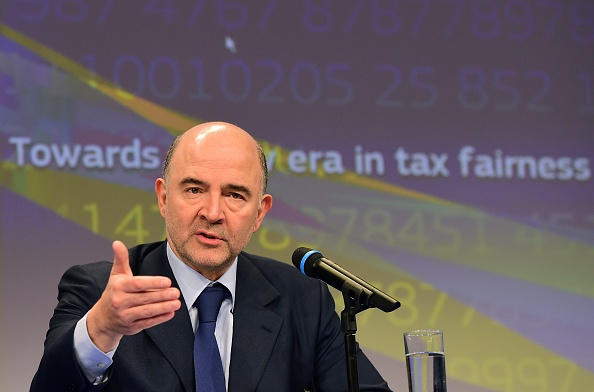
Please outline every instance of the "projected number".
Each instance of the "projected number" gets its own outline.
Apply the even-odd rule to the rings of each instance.
[[[534,388],[545,390],[549,384],[548,379],[548,372],[542,361],[536,358],[524,358],[517,364],[516,371],[519,383]]]
[[[561,368],[563,370],[559,373],[552,373],[555,374],[562,374],[566,376],[561,379],[562,383],[559,390],[561,392],[569,392],[575,390],[574,382],[576,372],[578,368],[576,364],[569,361],[563,358],[559,358],[551,361],[551,366],[557,369]]]
[[[247,3],[242,1],[222,0],[215,1],[213,6],[213,2],[205,0],[196,0],[188,13],[189,17],[186,22],[187,26],[192,26],[210,19],[215,15],[219,23],[224,27],[233,30],[237,30],[245,28],[249,26],[250,22],[257,20],[257,26],[260,30],[266,28],[277,7],[278,0],[270,0],[265,3],[261,2]],[[264,3],[263,9],[255,9],[252,7],[261,7]]]
[[[435,106],[437,102],[438,96],[437,88],[434,84],[435,75],[432,67],[428,66],[417,66],[412,68],[404,75],[400,67],[388,64],[377,65],[375,71],[379,74],[381,79],[386,81],[385,87],[376,99],[376,105],[380,107],[384,107],[388,108],[393,107],[400,108],[405,106],[414,108],[425,109],[431,108]]]
[[[150,233],[144,226],[144,217],[143,210],[141,205],[135,205],[121,221],[115,229],[114,234],[118,237],[134,238],[137,243],[142,243]]]
[[[141,60],[137,57],[128,55],[118,57],[114,65],[114,81],[117,85],[130,92],[139,96],[143,95],[146,88],[145,82],[148,82],[148,86],[152,95],[163,100],[170,100],[175,98],[178,94],[180,86],[180,71],[176,60],[166,57],[156,57],[151,60],[146,70]]]
[[[339,5],[329,0],[304,0],[302,17],[305,28],[309,31],[317,33],[339,32],[348,33],[354,30],[363,28],[382,36],[389,37],[403,32],[415,38],[421,33],[433,34],[437,37],[448,39],[455,34],[470,33],[476,38],[490,40],[503,38],[515,41],[523,41],[535,38],[549,40],[556,36],[566,37],[580,43],[590,43],[594,38],[593,20],[594,5],[590,2],[583,0],[570,3],[557,0],[530,1],[526,0],[509,0],[505,1],[493,0],[433,0],[413,1],[391,0],[353,0]],[[442,24],[435,24],[437,14]]]
[[[130,206],[127,210],[123,210],[123,214],[118,216],[118,212],[113,212],[111,207],[102,210],[98,203],[93,202],[82,205],[80,210],[87,215],[80,218],[76,216],[76,210],[69,209],[72,211],[70,218],[76,221],[80,220],[85,225],[94,233],[103,235],[111,238],[130,239],[136,243],[160,240],[165,238],[166,234],[163,230],[163,220],[154,218],[159,216],[160,211],[157,204],[153,204],[148,207],[141,204],[137,204]],[[147,219],[147,210],[149,213],[150,219]],[[110,216],[101,216],[107,212]],[[106,226],[112,226],[111,230]]]
[[[243,27],[247,24],[248,20],[248,10],[244,3],[237,1],[221,0],[217,0],[217,14],[223,26],[232,29],[238,29]]]
[[[142,96],[148,92],[153,97],[163,100],[172,100],[179,96],[182,80],[181,71],[177,61],[173,58],[160,56],[151,59],[147,66],[139,57],[132,55],[121,55],[115,59],[112,70],[113,78],[114,83],[121,89],[137,96]],[[90,71],[97,72],[97,63],[95,55],[85,55],[82,59],[87,65]]]
[[[515,1],[507,1],[504,6],[504,13],[505,19],[509,26],[509,31],[506,36],[513,40],[524,40],[528,39],[534,35],[535,23],[534,9],[528,1],[522,0]]]
[[[288,239],[289,237],[302,238],[311,244],[341,248],[349,244],[355,237],[364,243],[375,244],[391,248],[407,250],[429,255],[439,254],[441,256],[458,252],[471,253],[475,255],[490,255],[494,249],[487,241],[488,234],[486,227],[485,216],[480,214],[465,214],[454,211],[436,211],[410,210],[403,208],[386,209],[382,208],[370,208],[366,209],[333,207],[326,210],[308,206],[301,209],[304,214],[323,226],[309,228],[305,226],[290,230],[287,226],[274,224],[278,232],[272,237],[262,239],[261,245],[268,249],[279,250],[278,244],[282,242],[288,251],[293,244]],[[462,229],[471,227],[469,235]],[[269,248],[266,244],[274,244]],[[277,241],[273,239],[284,238]]]
[[[300,238],[299,246],[305,246],[314,249],[321,248],[328,239],[328,233],[316,227],[300,226],[296,229],[290,229],[288,224],[280,221],[268,220],[266,224],[259,229],[256,235],[259,243],[264,249],[274,252],[286,252],[295,247],[295,239]],[[324,214],[319,209],[312,207],[304,207],[302,212],[316,222],[323,224],[324,220]],[[352,226],[353,223],[347,223],[346,227]],[[336,213],[340,214],[340,208]],[[336,212],[331,209],[331,213]]]
[[[427,327],[436,327],[442,324],[447,315],[445,311],[448,297],[446,293],[437,290],[429,284],[425,283],[419,283],[415,281],[407,281],[406,278],[398,277],[398,281],[392,281],[387,283],[379,281],[367,281],[372,285],[380,290],[397,299],[402,303],[402,307],[396,312],[391,312],[382,316],[386,318],[380,321],[383,322],[387,321],[392,326],[398,328],[415,328],[421,323]],[[371,322],[379,321],[372,312],[361,313],[361,318],[358,316],[358,324],[362,326]],[[334,292],[336,304],[341,304],[343,301],[338,291]]]
[[[241,102],[254,98],[260,103],[267,104],[284,102],[289,101],[305,105],[320,103],[336,106],[348,105],[352,101],[354,94],[354,86],[349,78],[350,72],[350,66],[346,63],[332,63],[322,66],[306,61],[296,63],[287,68],[281,63],[271,60],[257,61],[253,66],[242,60],[231,59],[224,62],[221,67],[219,75],[220,90],[222,97],[231,102]],[[195,59],[193,63],[196,69],[196,91],[191,97],[195,99],[209,99],[215,92],[208,92],[206,85],[208,70],[201,60]]]
[[[104,22],[111,11],[115,0],[106,0],[89,2],[89,0],[24,0],[18,4],[20,5],[19,13],[20,19],[29,22],[40,22],[49,17],[54,17],[61,22],[80,23],[85,22],[90,18],[99,23]]]
[[[546,392],[569,392],[580,389],[575,383],[576,365],[564,359],[555,359],[547,360],[537,357],[520,357],[511,359],[506,357],[493,357],[482,360],[470,357],[460,356],[452,356],[448,358],[447,369],[448,374],[463,381],[496,390],[504,391],[531,390]],[[551,373],[557,376],[550,379]]]
[[[97,203],[91,203],[83,206],[83,210],[89,213],[90,217],[90,228],[93,233],[99,233],[99,218],[98,207]]]
[[[257,235],[260,245],[265,249],[269,251],[285,251],[290,248],[293,240],[293,237],[289,234],[287,226],[284,222],[272,221],[274,222],[269,221],[259,229]]]
[[[269,28],[273,21],[283,19],[285,23],[293,25],[301,23],[302,29],[319,34],[339,32],[346,34],[366,30],[382,38],[405,34],[413,38],[423,34],[439,39],[450,39],[456,35],[470,35],[480,40],[506,39],[516,41],[539,39],[547,41],[557,38],[572,40],[580,44],[588,44],[594,42],[594,5],[591,1],[581,0],[568,1],[554,0],[531,1],[527,0],[422,0],[417,1],[393,0],[352,0],[341,2],[326,0],[303,0],[299,2],[281,2],[277,0],[270,0],[263,2],[245,2],[238,0],[197,0],[185,2],[170,0],[145,0],[139,4],[127,5],[133,11],[147,19],[152,28],[159,22],[168,26],[184,26],[188,28],[207,23],[216,23],[226,29],[233,31],[255,28],[260,30]],[[53,18],[65,23],[80,24],[92,22],[103,23],[111,19],[124,4],[113,0],[22,0],[16,7],[19,19],[28,22],[37,23]]]
[[[245,27],[249,20],[249,8],[243,3],[238,1],[222,0],[216,0],[215,5],[216,13],[219,23],[223,26],[230,29],[240,29]],[[179,19],[185,18],[185,12],[178,12],[177,6],[181,4],[176,4],[171,0],[151,0],[146,3],[143,10],[146,15],[156,15],[162,17],[169,26]],[[206,0],[197,0],[193,6],[189,19],[187,19],[187,25],[191,26],[195,24],[203,13],[208,9]]]
[[[551,111],[552,107],[544,101],[551,88],[551,78],[545,71],[533,70],[521,74],[514,70],[496,70],[489,72],[476,68],[465,68],[459,72],[459,84],[458,101],[462,107],[472,110],[491,108],[501,111],[512,111],[517,109],[522,105],[529,111]],[[527,94],[519,88],[524,82],[529,82],[531,87],[536,86]]]
[[[504,34],[508,38],[514,40],[525,40],[531,38],[534,33],[534,10],[531,4],[525,0],[514,0],[503,2],[495,0],[481,0],[473,2],[472,11],[472,29],[475,36],[479,38],[488,39],[493,39],[498,38]]]
[[[331,31],[338,25],[342,31],[347,32],[351,30],[356,23],[360,15],[364,11],[369,11],[369,26],[378,34],[384,36],[390,36],[396,33],[400,30],[401,24],[400,16],[398,10],[398,0],[392,0],[383,1],[375,0],[368,1],[362,0],[357,0],[352,8],[346,21],[341,20],[340,23],[336,21],[335,10],[333,7],[333,2],[329,0],[305,0],[304,5],[305,9],[303,15],[304,24],[308,30],[319,33]],[[370,10],[364,10],[368,4]]]
[[[473,31],[476,36],[480,38],[496,38],[500,33],[501,29],[498,12],[498,5],[496,0],[480,0],[474,2],[472,9],[473,16],[472,23]]]
[[[260,60],[252,64],[240,59],[231,59],[224,62],[219,66],[209,66],[200,58],[191,59],[188,64],[181,64],[173,57],[159,56],[146,60],[134,55],[126,54],[116,57],[112,67],[113,81],[119,88],[136,96],[148,96],[162,100],[169,101],[186,94],[190,99],[208,101],[220,97],[230,102],[244,102],[252,99],[261,104],[275,104],[289,102],[305,105],[322,104],[333,106],[344,106],[351,103],[355,94],[355,87],[351,79],[351,66],[347,63],[332,63],[321,65],[308,61],[303,61],[287,66],[275,60]],[[84,55],[82,59],[91,72],[97,72],[99,65],[94,55]],[[429,89],[423,83],[420,71],[414,71],[420,75],[413,77],[418,89]],[[419,101],[412,105],[423,105],[427,102]]]

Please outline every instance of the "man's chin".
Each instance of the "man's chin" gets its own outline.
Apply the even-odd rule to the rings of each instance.
[[[214,252],[211,250],[202,250],[189,257],[184,257],[183,261],[188,265],[199,272],[205,271],[214,272],[226,271],[236,258],[231,256],[226,252]]]

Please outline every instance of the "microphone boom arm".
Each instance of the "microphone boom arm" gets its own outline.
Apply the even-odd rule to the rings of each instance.
[[[371,295],[371,291],[350,279],[346,279],[341,288],[343,299],[345,304],[345,308],[341,313],[341,328],[344,336],[346,360],[348,388],[348,392],[359,392],[358,370],[357,359],[357,345],[355,336],[357,329],[356,318],[356,314],[370,307],[368,303]]]

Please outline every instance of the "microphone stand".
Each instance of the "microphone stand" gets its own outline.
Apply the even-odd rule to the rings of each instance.
[[[370,307],[367,303],[367,299],[372,295],[371,291],[351,280],[346,280],[342,286],[342,293],[345,304],[345,308],[341,313],[341,325],[345,343],[346,358],[348,389],[349,392],[359,392],[358,372],[356,350],[357,352],[357,345],[355,335],[357,328],[355,315],[360,312],[365,310]]]

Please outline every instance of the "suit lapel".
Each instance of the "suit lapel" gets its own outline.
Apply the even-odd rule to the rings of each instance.
[[[283,321],[281,317],[268,309],[267,305],[280,296],[278,292],[262,275],[242,253],[238,260],[236,291],[234,308],[233,335],[230,369],[229,391],[251,392],[255,390],[267,364]]]
[[[194,336],[188,312],[183,299],[181,297],[182,305],[173,318],[169,321],[155,326],[144,331],[153,341],[167,359],[178,374],[184,387],[188,392],[195,391],[194,379],[193,354],[193,344]],[[178,284],[174,277],[166,256],[165,243],[149,254],[143,261],[138,274],[142,275],[165,276],[171,278],[173,286],[179,288]]]

